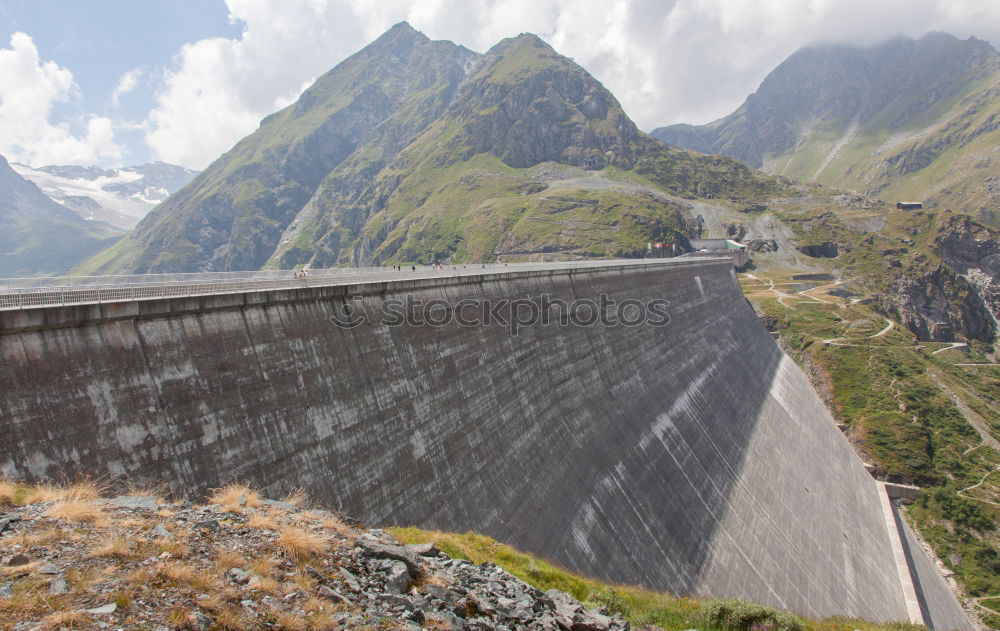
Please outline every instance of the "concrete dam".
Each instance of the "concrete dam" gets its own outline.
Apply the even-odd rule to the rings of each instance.
[[[737,596],[819,618],[832,615],[923,622],[936,629],[972,629],[947,585],[902,524],[883,488],[872,479],[799,369],[775,344],[740,291],[730,260],[692,259],[500,268],[454,273],[396,272],[396,276],[186,296],[108,294],[99,303],[35,306],[8,302],[0,317],[0,474],[26,480],[84,475],[164,482],[190,498],[231,480],[249,481],[273,497],[300,486],[311,498],[374,525],[415,525],[442,530],[482,532],[589,576],[689,595]],[[627,305],[634,311],[653,305],[652,317],[602,324],[582,315],[543,322],[539,316],[584,303]],[[515,304],[535,319],[518,328],[477,308],[483,304]],[[430,306],[426,321],[386,321],[402,304]],[[461,315],[487,317],[470,325]]]

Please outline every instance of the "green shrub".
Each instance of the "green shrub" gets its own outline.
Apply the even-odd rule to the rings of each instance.
[[[941,508],[945,517],[958,525],[968,527],[983,532],[994,530],[995,524],[992,517],[974,502],[959,496],[951,490],[938,488],[932,492],[933,498]]]
[[[804,631],[802,621],[792,614],[764,606],[751,603],[737,599],[717,599],[707,600],[701,607],[699,615],[705,626],[730,631]]]

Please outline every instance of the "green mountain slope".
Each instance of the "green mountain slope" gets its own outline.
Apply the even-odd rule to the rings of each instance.
[[[531,34],[503,41],[487,53],[462,85],[449,109],[374,178],[360,197],[344,204],[337,176],[322,185],[303,226],[315,225],[319,246],[309,261],[315,265],[445,260],[479,261],[501,256],[565,255],[586,256],[629,255],[644,249],[648,242],[691,231],[680,204],[663,196],[759,196],[778,187],[732,161],[715,159],[670,149],[638,131],[611,94],[582,69]],[[271,264],[282,267],[305,260],[289,258],[280,247]]]
[[[733,160],[698,155],[664,145],[636,129],[614,97],[587,72],[531,34],[505,40],[482,56],[447,42],[433,42],[402,23],[319,79],[294,105],[264,120],[260,129],[237,144],[186,187],[163,203],[126,239],[77,269],[82,273],[224,270],[418,261],[481,261],[502,257],[635,255],[651,241],[692,234],[693,226],[684,198],[758,198],[782,188],[775,180],[760,175]]]
[[[259,129],[213,163],[193,181],[154,210],[128,238],[79,269],[83,272],[236,270],[260,268],[271,255],[284,230],[313,195],[319,183],[341,164],[350,163],[362,178],[365,171],[377,170],[384,155],[392,156],[444,108],[476,54],[448,42],[432,42],[405,24],[400,24],[320,78],[294,104],[264,119]]]
[[[981,219],[996,224],[1000,187],[995,175],[1000,167],[993,150],[1000,141],[1000,56],[988,43],[972,38],[963,41],[943,33],[931,33],[920,39],[897,38],[876,47],[822,46],[802,48],[777,67],[735,113],[704,126],[675,125],[654,130],[651,134],[669,143],[699,151],[731,156],[771,173],[853,189],[893,201],[912,200],[977,213]]]
[[[0,277],[57,275],[109,245],[121,236],[122,232],[104,223],[86,221],[77,214],[48,198],[38,187],[19,176],[0,155]]]

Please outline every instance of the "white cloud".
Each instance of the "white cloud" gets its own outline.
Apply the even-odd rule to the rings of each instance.
[[[231,19],[245,25],[240,39],[213,38],[187,44],[177,55],[147,122],[147,143],[159,159],[200,169],[256,128],[261,118],[294,100],[312,80],[404,18],[433,39],[448,39],[482,52],[501,39],[523,32],[537,32],[560,52],[574,58],[613,91],[643,130],[676,122],[703,123],[733,111],[773,67],[801,46],[823,40],[868,44],[899,34],[919,36],[930,30],[944,30],[961,37],[974,36],[1000,43],[1000,4],[972,0],[730,0],[280,0],[227,0]]]
[[[121,97],[135,90],[138,85],[139,79],[144,75],[144,69],[141,67],[137,67],[128,71],[121,76],[118,83],[110,96],[110,103],[112,107],[119,107]]]
[[[59,102],[73,101],[79,94],[71,72],[51,61],[42,61],[30,36],[19,31],[11,36],[10,48],[0,48],[0,153],[11,160],[35,165],[54,164],[92,164],[104,159],[120,158],[121,148],[115,144],[111,120],[102,117],[84,116],[75,121],[78,132],[67,122],[53,123],[50,119],[53,106]]]
[[[310,81],[365,44],[364,37],[351,9],[343,4],[318,0],[284,0],[280,3],[261,0],[227,0],[231,19],[245,24],[241,39],[210,38],[185,45],[177,56],[148,120],[147,142],[158,159],[201,169],[242,137],[255,129],[261,118],[294,100]]]

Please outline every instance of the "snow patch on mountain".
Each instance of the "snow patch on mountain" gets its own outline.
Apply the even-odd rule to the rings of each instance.
[[[103,222],[130,231],[150,210],[192,179],[198,173],[179,166],[162,163],[154,163],[138,166],[109,169],[68,165],[58,165],[35,168],[22,164],[12,163],[11,167],[21,176],[37,185],[47,196],[89,221]]]

